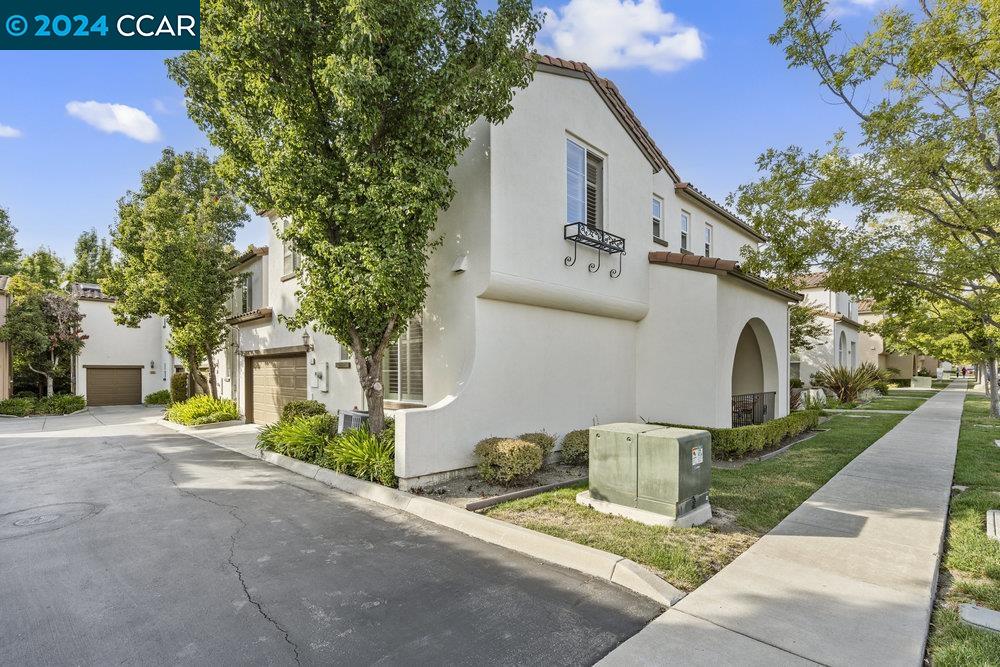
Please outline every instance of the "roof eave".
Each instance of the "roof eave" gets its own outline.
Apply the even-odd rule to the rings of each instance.
[[[679,192],[686,195],[697,202],[707,207],[744,231],[762,243],[766,243],[769,239],[755,230],[746,223],[692,186],[687,182],[675,184],[675,191]]]

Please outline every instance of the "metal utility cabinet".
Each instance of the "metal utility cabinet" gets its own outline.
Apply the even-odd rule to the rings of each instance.
[[[595,508],[649,523],[696,525],[711,517],[708,496],[711,477],[711,437],[708,431],[665,427],[647,424],[617,423],[590,428],[589,490],[578,500]],[[650,513],[666,518],[660,521],[656,516],[643,517]],[[617,511],[611,505],[620,507],[622,511]]]

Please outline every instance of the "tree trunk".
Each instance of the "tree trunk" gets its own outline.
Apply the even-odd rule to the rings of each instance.
[[[367,406],[369,431],[374,434],[380,433],[385,427],[384,400],[384,388],[382,384],[382,360],[380,355],[377,359],[364,358],[364,364],[358,364],[360,381],[365,395]]]
[[[188,351],[187,357],[188,387],[188,398],[195,396],[197,392],[196,381],[196,377],[198,373],[197,368],[197,360],[195,351],[192,349]]]
[[[989,368],[989,386],[988,390],[990,399],[990,416],[993,418],[1000,418],[1000,390],[998,390],[997,373],[997,361],[995,357],[988,360]]]
[[[216,368],[214,358],[210,349],[206,348],[209,371],[209,381],[212,398],[217,400],[219,397],[218,392]]]
[[[48,398],[54,396],[54,376],[50,374],[46,374],[46,390]]]

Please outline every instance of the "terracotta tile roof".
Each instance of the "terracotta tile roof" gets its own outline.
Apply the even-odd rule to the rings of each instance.
[[[715,212],[730,222],[739,227],[755,238],[762,242],[766,242],[767,238],[755,230],[748,224],[722,205],[688,182],[675,183],[676,191],[690,196]]]
[[[824,283],[828,276],[828,272],[814,272],[812,273],[795,277],[793,281],[798,289],[820,288],[825,287]]]
[[[234,263],[229,268],[230,270],[234,269],[247,262],[257,257],[266,255],[270,252],[268,246],[264,246],[260,247],[252,247],[236,259]]]
[[[546,55],[539,55],[538,62],[539,70],[554,73],[570,72],[574,75],[589,81],[653,166],[664,169],[675,183],[680,181],[680,178],[627,103],[616,86],[611,80],[598,76],[590,66],[585,63]]]
[[[873,299],[867,299],[859,302],[858,305],[858,310],[859,314],[872,314],[880,311],[875,311],[875,303]]]
[[[771,287],[762,278],[745,273],[740,268],[739,263],[735,261],[683,253],[654,251],[649,253],[648,258],[649,263],[725,274],[734,277],[787,300],[799,302],[803,300],[803,295],[784,289]]]
[[[226,318],[226,323],[231,325],[242,324],[264,320],[271,320],[273,312],[271,308],[260,308],[237,315]]]
[[[73,296],[79,300],[110,302],[115,302],[115,298],[104,294],[99,285],[92,283],[77,283],[70,283],[67,287],[67,291]]]

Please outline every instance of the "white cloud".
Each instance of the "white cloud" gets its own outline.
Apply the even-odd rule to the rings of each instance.
[[[832,18],[857,14],[882,8],[889,4],[889,0],[832,0],[828,6],[827,15]]]
[[[83,102],[77,101],[72,101],[66,104],[66,109],[69,114],[106,133],[121,133],[136,140],[147,143],[157,141],[161,136],[159,128],[153,120],[142,110],[125,105],[90,101]]]
[[[16,128],[0,123],[0,138],[18,138],[22,136],[22,132]]]
[[[693,61],[701,59],[704,54],[702,38],[697,28],[682,24],[673,13],[664,11],[659,0],[571,0],[558,9],[543,8],[545,22],[539,34],[536,46],[540,52],[570,59],[584,61],[595,68],[604,70],[641,67],[660,72],[676,70]]]

